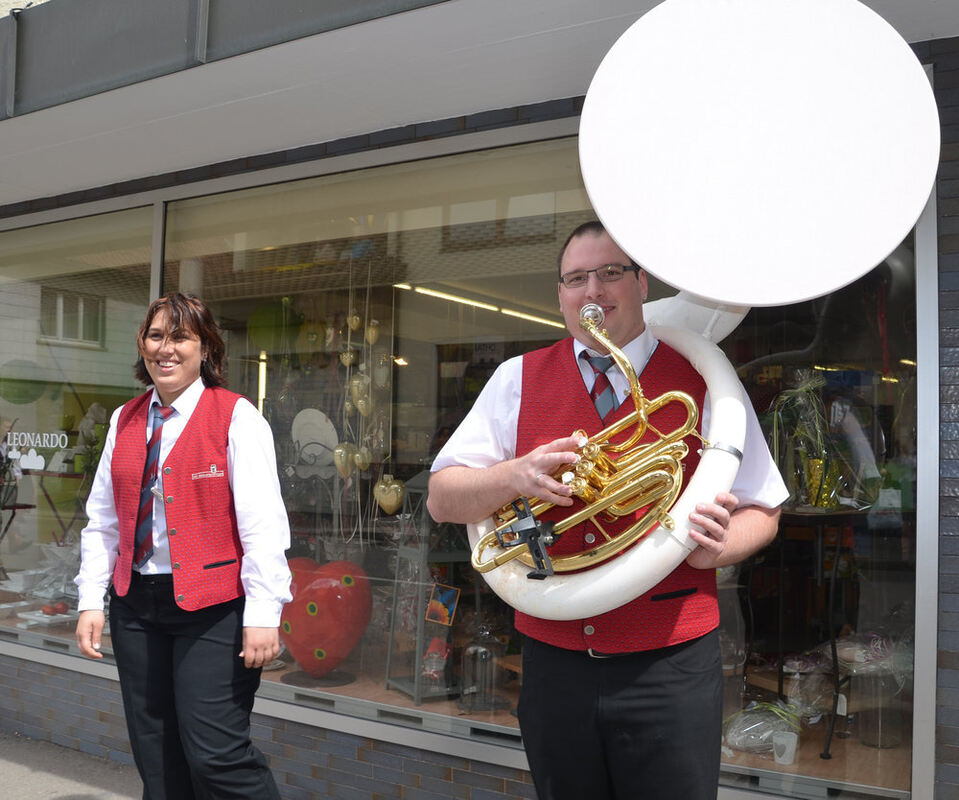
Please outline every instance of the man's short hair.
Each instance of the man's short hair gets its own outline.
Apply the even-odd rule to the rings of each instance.
[[[586,235],[598,236],[607,233],[605,226],[600,220],[590,220],[579,225],[569,234],[558,253],[557,262],[558,277],[562,278],[562,259],[571,241],[576,238]],[[638,266],[628,254],[629,260],[629,265]],[[636,274],[638,279],[638,271]]]

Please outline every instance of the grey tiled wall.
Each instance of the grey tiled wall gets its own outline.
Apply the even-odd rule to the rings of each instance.
[[[942,153],[937,188],[939,259],[940,368],[940,459],[939,544],[940,550],[938,666],[936,736],[936,800],[959,800],[959,37],[926,43],[915,48],[921,60],[934,65],[934,82],[942,130]]]
[[[443,800],[506,800],[510,798],[536,799],[527,771],[417,749],[254,714],[252,730],[255,743],[268,757],[284,800],[312,800],[330,797],[351,800]],[[132,763],[118,684],[113,681],[0,654],[0,730],[50,742],[123,763]]]

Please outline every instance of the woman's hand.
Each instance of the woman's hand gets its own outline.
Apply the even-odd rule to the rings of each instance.
[[[102,659],[104,655],[100,652],[102,631],[105,624],[105,616],[103,611],[93,610],[80,611],[76,629],[76,639],[81,653],[88,658],[97,659]]]
[[[243,648],[239,654],[247,668],[261,668],[275,659],[280,651],[278,628],[254,627],[243,627]]]

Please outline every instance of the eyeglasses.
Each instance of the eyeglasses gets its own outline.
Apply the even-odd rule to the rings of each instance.
[[[595,273],[600,282],[609,283],[620,281],[626,271],[638,272],[640,267],[633,265],[626,266],[614,263],[603,265],[597,268],[588,270],[574,271],[561,276],[559,281],[567,288],[581,288],[587,285],[590,273]]]

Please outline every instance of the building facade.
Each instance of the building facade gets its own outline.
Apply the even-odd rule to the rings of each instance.
[[[615,3],[599,15],[571,3],[345,3],[314,11],[279,2],[268,24],[241,3],[124,4],[53,1],[0,20],[0,415],[4,423],[0,575],[0,727],[121,760],[130,759],[113,665],[82,660],[72,638],[79,531],[110,412],[142,390],[131,375],[136,329],[150,300],[169,291],[195,292],[211,304],[227,338],[230,386],[256,403],[272,425],[293,540],[293,572],[311,579],[284,616],[284,652],[265,674],[255,710],[255,734],[288,797],[534,797],[514,711],[522,674],[511,612],[471,569],[464,528],[431,523],[424,508],[428,465],[498,363],[565,335],[555,304],[555,254],[571,228],[593,216],[578,166],[577,121],[590,73],[614,39],[651,4]],[[934,86],[942,127],[942,160],[935,190],[914,231],[876,270],[831,295],[784,308],[755,309],[721,345],[738,369],[792,493],[774,546],[719,576],[726,697],[722,797],[959,797],[955,597],[957,356],[954,275],[959,273],[959,39],[933,32],[909,37]],[[800,729],[798,756],[790,765],[775,761],[770,735],[785,724]],[[351,587],[333,597],[313,575]],[[651,298],[668,296],[671,287],[651,279]],[[372,611],[357,621],[350,608],[368,603]]]

